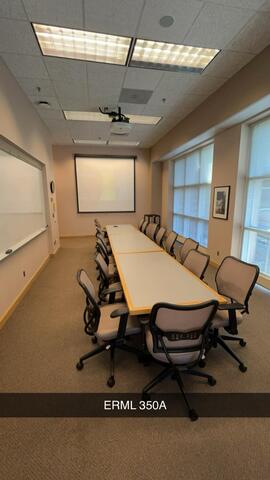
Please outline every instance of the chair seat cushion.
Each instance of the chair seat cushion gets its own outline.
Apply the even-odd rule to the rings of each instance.
[[[229,314],[227,310],[217,310],[216,314],[212,322],[213,329],[214,328],[220,328],[229,326]],[[244,319],[244,315],[238,310],[236,310],[236,316],[237,324],[240,324],[243,320]]]
[[[115,303],[102,306],[100,310],[101,310],[101,315],[99,324],[98,329],[95,335],[99,339],[103,341],[108,341],[116,338],[120,321],[120,317],[112,318],[111,319],[110,315],[113,311],[123,307],[127,307],[125,303]],[[129,316],[126,329],[126,336],[134,335],[140,333],[141,329],[139,320],[133,316]]]
[[[185,365],[197,361],[200,355],[200,351],[193,351],[195,352],[175,353],[169,353],[170,357],[174,364],[181,365]],[[158,353],[153,351],[153,338],[151,333],[150,328],[146,328],[146,342],[149,353],[157,360],[165,363],[169,363],[165,353]],[[180,344],[186,346],[186,347],[190,346],[189,341],[185,340],[187,341],[173,342],[175,347]],[[202,339],[198,339],[199,345]],[[192,341],[192,345],[194,345],[194,341]],[[166,346],[166,341],[165,344]]]

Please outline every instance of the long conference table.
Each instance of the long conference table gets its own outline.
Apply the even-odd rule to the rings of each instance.
[[[177,261],[153,241],[133,226],[126,224],[118,225],[107,225],[106,229],[130,314],[131,315],[138,315],[149,314],[154,304],[160,302],[165,302],[180,305],[188,305],[197,304],[215,299],[220,303],[227,303],[226,299],[220,295]]]

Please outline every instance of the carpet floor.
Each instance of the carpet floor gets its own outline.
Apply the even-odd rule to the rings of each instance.
[[[163,479],[167,477],[192,480],[197,479],[268,479],[270,467],[270,419],[242,418],[202,418],[193,424],[187,418],[150,418],[0,418],[1,478],[9,480],[41,479],[104,479]],[[84,296],[76,281],[76,271],[81,267],[85,268],[91,278],[95,281],[94,248],[94,238],[63,239],[61,249],[49,262],[0,332],[0,392],[107,392],[108,360],[107,352],[90,359],[80,373],[74,367],[79,357],[94,347],[83,331],[82,314],[84,306]],[[247,341],[247,346],[243,349],[236,344],[234,348],[248,366],[247,373],[241,373],[234,362],[220,349],[212,350],[208,358],[206,371],[212,374],[217,380],[217,385],[212,389],[200,379],[185,378],[186,390],[190,392],[255,392],[270,392],[270,324],[269,319],[270,296],[267,290],[257,286],[250,302],[250,314],[248,319],[241,327],[240,333]],[[160,371],[160,366],[153,363],[146,368],[127,352],[116,351],[116,383],[113,392],[141,392],[144,385]],[[174,382],[169,380],[163,382],[155,391],[164,392],[178,391]],[[214,270],[210,268],[205,280],[213,286]]]

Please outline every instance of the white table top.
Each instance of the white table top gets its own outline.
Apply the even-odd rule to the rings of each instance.
[[[150,312],[153,305],[158,302],[166,302],[181,305],[187,305],[201,303],[213,299],[217,299],[221,304],[227,301],[192,273],[180,264],[166,252],[162,251],[161,252],[141,253],[134,254],[126,253],[116,255],[115,259],[129,310],[131,315],[146,314]]]
[[[138,230],[134,230],[134,232],[128,231],[124,234],[112,234],[108,233],[109,239],[113,254],[115,256],[120,253],[127,253],[150,252],[155,252],[162,251],[162,248]]]
[[[113,225],[106,225],[106,230],[109,236],[111,235],[118,234],[124,234],[138,232],[138,229],[134,226],[130,224],[115,224]]]

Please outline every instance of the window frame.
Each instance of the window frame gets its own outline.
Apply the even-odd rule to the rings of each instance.
[[[252,135],[252,130],[255,126],[268,120],[270,120],[270,114],[262,117],[249,123],[248,126],[249,130],[248,135],[248,145],[247,156],[248,154],[247,168],[245,178],[244,204],[242,219],[241,232],[241,238],[240,257],[242,261],[250,262],[250,260],[243,256],[244,250],[244,243],[245,231],[252,232],[263,235],[270,238],[270,231],[265,230],[248,226],[245,226],[246,221],[246,217],[248,202],[248,195],[250,183],[255,180],[270,180],[270,174],[266,175],[254,176],[250,176],[251,164],[251,157]],[[270,281],[270,273],[260,271],[260,276],[264,277],[267,281]],[[266,286],[269,288],[269,285]]]
[[[213,138],[208,141],[193,148],[188,150],[179,156],[173,159],[173,165],[172,188],[172,226],[174,223],[174,217],[178,217],[183,219],[187,219],[194,220],[199,224],[199,222],[205,222],[207,225],[207,243],[203,245],[200,241],[202,247],[206,249],[208,248],[208,231],[211,209],[211,201],[212,179],[213,172],[214,150],[214,140]],[[175,165],[177,161],[184,161],[184,179],[186,176],[186,161],[189,155],[198,151],[200,156],[200,162],[201,160],[201,150],[211,145],[213,146],[212,171],[211,179],[210,183],[205,182],[200,182],[200,175],[201,165],[200,163],[199,178],[199,182],[190,184],[183,183],[182,185],[175,185]],[[197,212],[199,209],[199,193],[201,187],[208,187],[210,191],[209,194],[209,207],[208,218],[203,217],[199,216],[195,216],[185,213],[185,192],[190,188],[196,188],[198,192],[197,207]],[[175,191],[179,190],[178,191],[182,190],[184,194],[183,205],[183,213],[179,213],[175,211],[174,205]],[[176,232],[180,237],[184,237],[184,233],[180,232],[181,233]],[[199,241],[197,238],[194,240]]]

